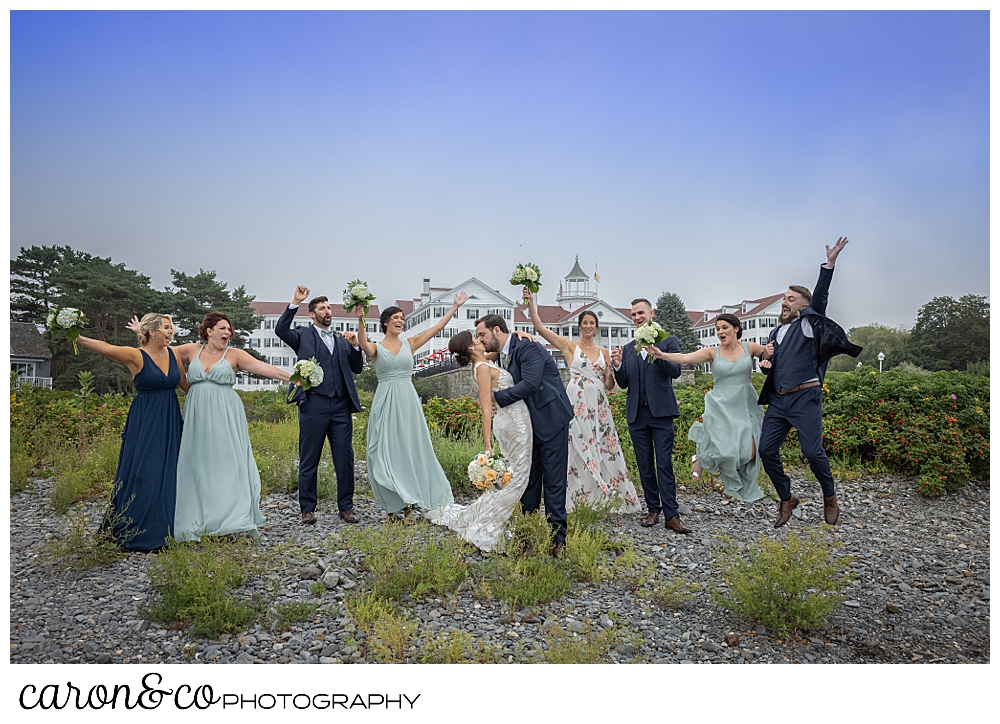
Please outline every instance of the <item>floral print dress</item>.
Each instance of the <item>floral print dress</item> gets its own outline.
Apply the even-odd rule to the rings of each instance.
[[[591,362],[578,346],[570,367],[571,376],[566,390],[575,413],[570,423],[569,462],[567,476],[567,510],[572,510],[579,501],[600,504],[617,498],[620,502],[619,512],[635,512],[641,508],[634,484],[630,481],[603,381],[605,365],[603,356],[595,363]]]

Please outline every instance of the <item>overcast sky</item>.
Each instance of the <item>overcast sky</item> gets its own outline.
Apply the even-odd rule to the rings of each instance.
[[[541,302],[550,303],[577,253],[584,271],[600,270],[602,297],[621,307],[633,297],[673,291],[695,310],[783,291],[789,283],[813,285],[827,245],[843,234],[852,240],[838,264],[828,312],[844,326],[912,324],[920,306],[935,296],[989,293],[989,21],[987,12],[787,13],[15,13],[11,13],[11,258],[21,246],[64,244],[138,268],[163,288],[173,267],[191,273],[204,267],[264,300],[288,300],[297,282],[336,297],[351,278],[367,278],[381,305],[419,294],[422,277],[444,287],[475,276],[514,297],[507,280],[515,262],[534,261],[542,268]]]

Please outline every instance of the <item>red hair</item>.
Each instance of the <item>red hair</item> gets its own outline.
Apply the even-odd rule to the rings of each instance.
[[[229,317],[223,313],[213,311],[206,315],[199,327],[199,337],[206,342],[208,338],[208,330],[214,328],[219,322],[224,321],[228,323],[233,333],[235,334],[235,328]]]

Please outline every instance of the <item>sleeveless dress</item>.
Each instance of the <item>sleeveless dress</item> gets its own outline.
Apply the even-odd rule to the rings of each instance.
[[[190,386],[184,408],[184,433],[181,440],[177,471],[177,494],[174,521],[174,538],[181,541],[199,540],[201,535],[221,535],[243,532],[258,537],[257,526],[265,521],[259,509],[261,481],[251,447],[244,405],[232,386],[238,381],[232,367],[226,360],[227,348],[221,359],[207,373],[200,360],[201,352],[189,365],[187,376]]]
[[[144,364],[133,379],[136,390],[121,437],[122,441],[109,508],[101,527],[101,531],[109,531],[120,547],[127,550],[150,551],[164,546],[173,529],[178,453],[181,441],[182,419],[175,388],[180,383],[180,369],[173,353],[169,352],[169,367],[166,376],[144,350],[140,350]]]
[[[367,464],[369,480],[377,503],[389,513],[396,513],[411,504],[424,508],[436,508],[454,502],[451,486],[434,452],[422,406],[411,379],[413,360],[408,341],[404,339],[398,354],[394,354],[379,343],[374,363],[378,381],[368,421],[367,436]]]
[[[451,528],[462,538],[485,551],[493,550],[506,529],[507,523],[528,484],[531,465],[533,435],[529,409],[522,400],[499,409],[493,419],[492,429],[499,444],[500,450],[510,465],[512,477],[507,486],[500,490],[490,490],[484,493],[471,505],[452,504],[439,509],[429,511],[424,515],[430,522]],[[484,363],[501,370],[497,389],[507,389],[515,384],[510,373],[491,363],[479,361],[472,372]]]
[[[592,363],[578,345],[570,367],[570,378],[566,390],[575,415],[570,423],[570,440],[567,479],[567,511],[572,510],[578,500],[597,504],[615,497],[620,501],[619,512],[634,512],[642,509],[634,485],[630,480],[603,381],[604,363],[603,355],[597,363]]]
[[[725,494],[742,501],[750,502],[763,498],[764,494],[756,482],[760,465],[759,453],[749,460],[754,449],[758,450],[764,410],[757,404],[757,394],[751,382],[752,360],[747,344],[743,343],[744,353],[732,363],[717,352],[712,365],[714,388],[705,397],[705,409],[702,423],[693,423],[687,437],[696,443],[698,459],[704,470],[718,474],[723,480]]]

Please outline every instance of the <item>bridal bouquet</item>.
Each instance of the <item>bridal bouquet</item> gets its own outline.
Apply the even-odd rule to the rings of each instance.
[[[638,328],[635,335],[636,343],[636,350],[639,355],[645,346],[652,345],[664,340],[669,336],[667,332],[654,321],[651,320]],[[647,362],[652,364],[653,360],[652,355],[647,355]]]
[[[517,264],[510,280],[510,283],[515,286],[527,286],[533,294],[537,294],[540,286],[540,269],[536,264],[530,263],[525,264]]]
[[[289,381],[293,383],[301,381],[301,387],[305,391],[321,384],[324,378],[324,373],[316,358],[312,358],[297,361],[294,366]],[[291,401],[296,389],[293,388],[290,392],[286,401]]]
[[[468,465],[468,473],[470,481],[480,490],[499,490],[505,488],[512,478],[512,473],[505,458],[501,454],[482,452]]]
[[[49,312],[47,319],[47,327],[51,332],[64,331],[67,339],[72,342],[74,350],[74,354],[78,354],[78,348],[76,340],[79,335],[79,327],[85,325],[88,321],[83,312],[75,308],[66,307],[64,308],[57,308]]]
[[[376,299],[369,290],[366,282],[359,280],[354,280],[347,285],[343,295],[343,305],[346,312],[351,312],[356,306],[362,306],[366,315],[369,309],[370,303]]]

